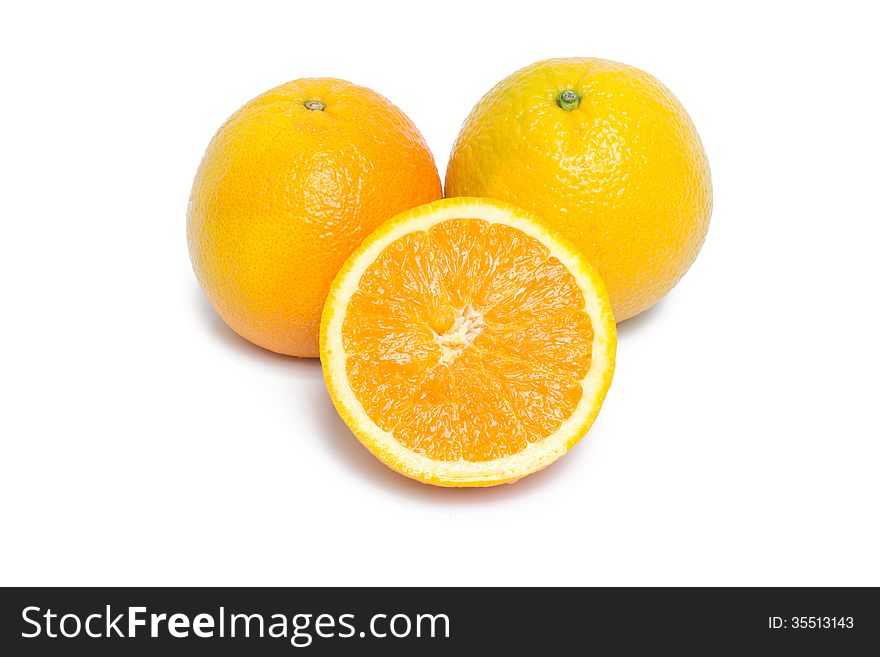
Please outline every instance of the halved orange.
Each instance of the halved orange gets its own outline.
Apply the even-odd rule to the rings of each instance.
[[[333,282],[323,313],[320,350],[325,379],[337,410],[359,440],[382,462],[405,475],[427,483],[446,486],[488,486],[513,481],[545,467],[567,452],[588,431],[600,408],[612,379],[616,344],[615,324],[607,292],[597,273],[577,250],[521,209],[489,199],[453,198],[426,204],[395,216],[370,235],[346,262]]]

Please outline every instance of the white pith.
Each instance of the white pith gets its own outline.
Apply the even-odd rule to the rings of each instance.
[[[582,381],[582,396],[574,411],[554,433],[515,454],[488,461],[440,461],[415,453],[396,440],[392,433],[382,429],[371,420],[349,384],[345,370],[346,356],[342,341],[342,326],[349,301],[359,285],[361,277],[385,247],[407,234],[417,231],[426,231],[436,224],[452,219],[480,219],[513,227],[538,240],[571,272],[582,291],[592,290],[596,283],[582,257],[565,243],[561,242],[540,224],[512,208],[468,198],[444,200],[409,212],[405,221],[398,221],[363,244],[360,250],[344,267],[328,305],[329,316],[325,319],[323,356],[327,382],[333,387],[336,403],[344,408],[356,424],[359,437],[380,459],[412,477],[450,485],[489,482],[518,478],[540,469],[562,455],[587,431],[601,404],[611,373],[614,349],[607,348],[616,335],[607,298],[584,294],[585,310],[593,324],[594,337],[590,370]],[[438,338],[447,358],[455,357],[476,336],[481,318],[463,312],[451,329]]]
[[[435,340],[441,348],[439,363],[444,364],[451,363],[473,342],[480,333],[485,325],[484,317],[470,306],[465,308],[454,310],[454,320],[452,326],[444,332],[435,334]]]

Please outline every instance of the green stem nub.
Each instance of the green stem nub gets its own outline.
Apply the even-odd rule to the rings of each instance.
[[[576,109],[579,106],[581,98],[574,90],[566,90],[559,93],[556,98],[557,105],[564,110],[569,111]]]
[[[308,110],[323,111],[326,106],[324,102],[320,100],[308,100],[303,104]]]

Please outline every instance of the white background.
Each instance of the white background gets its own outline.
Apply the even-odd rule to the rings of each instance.
[[[139,10],[122,3],[34,3],[1,12],[2,98],[0,106],[0,283],[2,287],[0,433],[0,584],[232,585],[431,584],[651,584],[880,585],[878,374],[878,129],[876,20],[866,3],[738,3],[722,10],[713,3],[531,2],[336,2],[144,3]],[[295,77],[337,76],[375,89],[400,106],[423,131],[442,171],[462,120],[483,93],[514,69],[549,56],[601,56],[652,72],[677,94],[698,126],[713,168],[716,207],[705,248],[684,281],[653,310],[620,326],[618,368],[606,403],[589,437],[557,464],[514,485],[485,490],[443,490],[408,481],[375,461],[338,419],[323,385],[319,363],[277,356],[246,343],[226,328],[205,302],[189,266],[184,225],[190,184],[206,144],[227,115],[258,93]]]

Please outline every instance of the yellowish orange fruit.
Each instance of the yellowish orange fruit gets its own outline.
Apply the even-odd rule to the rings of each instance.
[[[418,481],[445,486],[485,486],[514,481],[549,464],[567,452],[588,430],[599,410],[612,378],[617,337],[610,302],[601,280],[580,251],[521,209],[490,199],[456,198],[431,203],[397,215],[368,237],[342,267],[331,288],[322,316],[321,357],[326,382],[337,410],[361,442],[386,465]]]
[[[209,144],[193,184],[187,219],[187,235],[193,267],[201,285],[216,311],[234,331],[254,343],[278,353],[306,357],[317,357],[320,316],[329,286],[343,262],[369,233],[388,217],[441,196],[440,180],[431,154],[420,132],[402,111],[376,92],[345,81],[321,78],[296,80],[273,89],[250,101],[225,122]]]
[[[656,78],[631,66],[595,58],[548,59],[519,70],[499,83],[481,99],[466,120],[453,149],[446,176],[446,196],[486,196],[501,199],[532,211],[578,246],[598,270],[607,287],[618,322],[648,309],[674,286],[695,260],[706,235],[713,202],[709,165],[697,131],[681,103]]]

